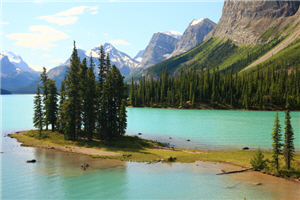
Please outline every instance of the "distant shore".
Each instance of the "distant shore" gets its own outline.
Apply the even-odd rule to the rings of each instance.
[[[142,139],[136,136],[124,136],[124,138],[115,145],[104,145],[98,142],[92,141],[93,142],[83,141],[71,141],[63,139],[63,137],[58,138],[59,133],[46,131],[47,137],[40,139],[36,138],[38,131],[30,131],[22,131],[11,134],[9,136],[17,139],[17,141],[22,143],[22,146],[26,146],[49,149],[80,155],[86,155],[95,158],[101,158],[118,159],[122,161],[147,162],[149,164],[157,162],[173,162],[192,163],[196,161],[220,162],[237,166],[243,169],[251,167],[250,161],[257,151],[238,150],[222,151],[214,151],[189,149],[175,148],[170,148],[159,143]],[[264,151],[265,159],[271,159],[273,153],[269,151]],[[300,153],[295,153],[295,162],[300,164]],[[292,177],[292,179],[300,183],[300,177]],[[278,175],[268,172],[264,172],[268,174],[279,177]],[[124,144],[124,142],[130,143],[132,144]],[[134,142],[135,146],[129,146],[133,144]],[[174,160],[170,160],[170,158],[175,158]]]

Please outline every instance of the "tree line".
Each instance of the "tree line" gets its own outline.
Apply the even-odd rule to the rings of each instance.
[[[87,60],[85,57],[81,63],[74,41],[74,46],[70,62],[70,67],[68,67],[64,80],[62,82],[59,95],[55,85],[55,81],[50,79],[46,73],[46,69],[44,68],[41,78],[42,85],[37,87],[37,92],[34,101],[34,115],[33,119],[34,125],[41,132],[44,126],[47,131],[50,124],[53,132],[56,130],[64,134],[65,138],[72,140],[77,140],[84,137],[90,141],[94,138],[105,140],[109,140],[124,135],[127,126],[126,111],[127,88],[124,83],[124,79],[119,70],[115,65],[111,65],[109,54],[105,52],[101,44],[99,51],[98,80],[97,82],[94,71],[94,63],[91,54],[89,61],[89,68],[87,65]]]
[[[256,110],[279,109],[284,109],[287,102],[289,103],[291,109],[300,109],[300,84],[299,69],[296,67],[292,69],[282,64],[281,69],[277,70],[273,68],[262,71],[257,67],[256,73],[245,73],[235,74],[230,70],[220,73],[218,68],[209,69],[209,67],[205,68],[201,67],[200,73],[194,68],[190,70],[181,70],[178,76],[169,76],[167,67],[160,74],[159,78],[155,79],[152,77],[144,77],[137,81],[131,80],[129,95],[130,104],[135,107],[166,107],[201,108],[202,105],[208,105],[214,108],[239,109],[252,109]]]

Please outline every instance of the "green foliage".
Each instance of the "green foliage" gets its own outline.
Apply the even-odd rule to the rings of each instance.
[[[267,165],[266,162],[267,162],[264,158],[264,156],[261,150],[259,149],[258,149],[255,156],[253,156],[253,157],[250,162],[250,163],[255,171],[260,171],[264,169]]]
[[[278,112],[276,112],[274,123],[274,126],[272,136],[273,144],[272,142],[273,152],[273,160],[276,167],[277,171],[279,170],[279,155],[282,155],[282,149],[281,149],[283,145],[281,142],[282,141],[281,126],[279,122]]]
[[[284,136],[285,136],[283,153],[285,162],[286,164],[286,168],[288,171],[291,167],[291,161],[293,160],[294,156],[295,149],[294,144],[294,137],[293,128],[292,128],[290,119],[291,119],[289,108],[286,112],[285,117],[285,131]]]
[[[40,87],[38,85],[36,95],[34,98],[34,112],[33,121],[34,127],[38,128],[39,130],[39,135],[40,137],[42,133],[42,129],[44,124],[44,116],[42,103],[42,99],[40,91]]]
[[[157,79],[150,77],[140,79],[138,82],[131,81],[129,96],[131,105],[137,107],[166,107],[189,108],[199,108],[238,109],[254,109],[252,110],[266,109],[270,110],[277,109],[284,109],[287,100],[288,98],[292,109],[300,109],[300,87],[299,68],[295,68],[289,71],[285,66],[275,72],[274,69],[262,72],[258,67],[255,73],[246,73],[233,75],[231,70],[219,74],[218,68],[205,68],[202,66],[199,74],[195,68],[188,70],[181,70],[178,76],[174,77],[168,76],[168,69],[164,70]]]

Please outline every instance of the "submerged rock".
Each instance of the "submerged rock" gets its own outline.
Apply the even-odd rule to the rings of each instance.
[[[37,161],[34,159],[30,160],[25,161],[28,163],[35,163]]]

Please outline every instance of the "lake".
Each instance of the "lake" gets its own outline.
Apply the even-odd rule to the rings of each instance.
[[[123,162],[115,160],[92,159],[88,157],[49,150],[30,147],[23,147],[14,139],[3,136],[16,131],[32,129],[33,103],[33,95],[1,95],[1,152],[0,156],[1,162],[1,199],[150,199],[244,199],[295,199],[300,197],[300,184],[255,172],[247,172],[236,174],[215,176],[221,170],[231,170],[236,168],[235,166],[217,163],[199,162],[187,164],[179,163],[165,164],[161,163],[153,164],[130,162]],[[142,137],[169,143],[173,146],[204,149],[239,149],[244,146],[267,149],[271,148],[271,136],[275,112],[253,111],[188,110],[164,109],[128,108],[128,123],[127,134],[132,135],[142,133]],[[299,128],[300,112],[291,112],[292,122],[295,135],[295,146],[299,151]],[[80,167],[85,161],[92,166],[86,171],[82,171]],[[280,122],[284,124],[284,112],[279,112]],[[29,164],[24,161],[35,158],[38,162]],[[252,186],[253,182],[262,182],[262,186]]]

